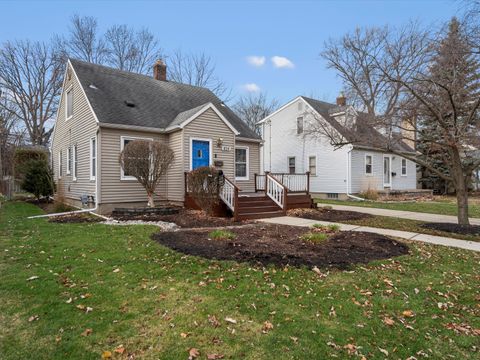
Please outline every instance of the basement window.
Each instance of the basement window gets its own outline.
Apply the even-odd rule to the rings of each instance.
[[[337,199],[339,198],[339,194],[337,193],[327,193],[327,198],[330,199]]]

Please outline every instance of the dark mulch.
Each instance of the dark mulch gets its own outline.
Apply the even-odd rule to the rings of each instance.
[[[181,209],[178,214],[167,215],[151,214],[145,214],[122,216],[111,216],[117,220],[135,220],[150,221],[154,222],[159,221],[170,222],[174,223],[183,228],[219,227],[243,224],[243,222],[235,222],[232,218],[220,217],[213,217],[205,215],[202,211],[185,209]]]
[[[288,211],[288,215],[298,217],[315,220],[323,221],[338,222],[350,220],[360,220],[369,218],[373,217],[373,215],[352,211],[333,210],[328,208],[323,207],[316,209],[293,209]]]
[[[463,225],[452,223],[425,223],[419,226],[427,229],[431,229],[445,232],[454,233],[464,235],[476,235],[480,236],[480,225]]]
[[[209,232],[204,230],[191,230],[172,232],[163,232],[152,235],[152,238],[161,244],[183,253],[211,259],[258,263],[263,265],[272,264],[278,265],[331,267],[344,268],[353,263],[367,263],[373,260],[389,258],[409,253],[408,247],[404,244],[390,238],[377,234],[361,232],[339,232],[320,244],[302,241],[299,237],[310,230],[306,228],[277,225],[254,225],[231,229],[236,236],[235,240],[211,240],[208,236]]]
[[[38,200],[31,198],[24,200],[25,202],[30,203],[37,206],[42,209],[45,213],[49,214],[53,213],[71,211],[76,210],[76,209],[68,205],[59,203],[58,202],[50,201],[45,198]]]
[[[76,214],[71,214],[59,216],[51,217],[49,218],[49,222],[56,223],[95,223],[104,221],[103,219],[97,216],[91,214],[85,213],[78,213]]]

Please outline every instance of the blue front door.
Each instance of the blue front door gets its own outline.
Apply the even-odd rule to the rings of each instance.
[[[196,168],[210,165],[210,149],[209,142],[207,141],[196,140],[192,140],[192,170],[196,169]]]

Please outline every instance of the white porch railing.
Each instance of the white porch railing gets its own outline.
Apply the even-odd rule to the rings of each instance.
[[[287,187],[290,192],[308,192],[309,188],[308,184],[309,180],[308,174],[278,174],[272,173],[272,176],[276,178],[280,182]]]
[[[265,191],[266,175],[255,174],[255,191]]]
[[[266,174],[266,195],[272,199],[275,203],[283,209],[285,209],[286,201],[286,197],[287,191],[285,186],[281,184],[278,180],[269,174]]]
[[[225,177],[224,179],[225,179],[224,183],[220,190],[220,197],[224,202],[232,211],[233,212],[235,212],[235,200],[237,196],[237,191],[236,187],[230,180]]]

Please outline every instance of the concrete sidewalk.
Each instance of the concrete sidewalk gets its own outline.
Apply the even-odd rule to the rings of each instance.
[[[335,210],[353,211],[375,215],[393,217],[430,222],[457,223],[457,217],[455,216],[445,215],[426,213],[406,211],[392,210],[388,209],[374,208],[355,206],[351,206],[330,204],[326,204],[318,203],[318,207],[328,206]],[[480,218],[470,218],[470,223],[473,225],[480,225]]]
[[[469,241],[417,233],[413,232],[402,231],[370,227],[321,221],[307,219],[295,217],[284,216],[282,217],[270,218],[258,220],[262,222],[274,224],[308,227],[317,224],[329,225],[334,224],[338,225],[342,231],[358,231],[375,233],[415,241],[458,248],[480,252],[480,242],[475,242]]]

